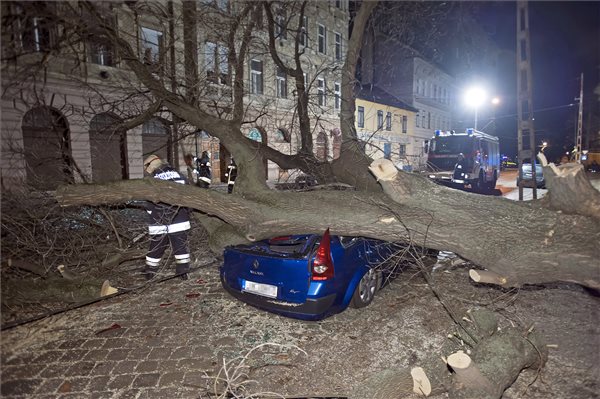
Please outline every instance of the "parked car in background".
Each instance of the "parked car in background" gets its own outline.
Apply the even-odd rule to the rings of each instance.
[[[515,169],[518,167],[517,163],[510,158],[506,156],[502,156],[501,165],[501,169]]]
[[[535,167],[536,175],[536,188],[545,188],[545,180],[543,174],[543,169],[542,165],[536,163]],[[532,163],[523,163],[521,167],[522,171],[522,177],[524,181],[532,182]],[[517,177],[517,187],[520,181],[519,177]]]
[[[220,269],[221,280],[225,289],[237,299],[259,308],[285,316],[307,320],[318,320],[343,311],[349,306],[360,308],[369,305],[373,300],[375,294],[392,276],[396,269],[377,266],[388,260],[400,249],[398,245],[378,240],[361,237],[347,237],[331,235],[328,229],[322,236],[313,234],[278,237],[249,244],[227,247],[224,252],[224,262]]]

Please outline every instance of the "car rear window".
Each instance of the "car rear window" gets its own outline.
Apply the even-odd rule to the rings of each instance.
[[[306,253],[307,243],[309,236],[286,236],[284,237],[276,237],[268,240],[268,244],[269,250],[276,253],[285,254],[303,255]]]

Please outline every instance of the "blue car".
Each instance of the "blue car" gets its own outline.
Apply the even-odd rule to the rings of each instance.
[[[220,270],[221,280],[224,288],[237,299],[259,308],[288,317],[306,320],[319,320],[343,311],[349,306],[360,308],[370,304],[375,294],[391,277],[395,268],[379,267],[400,249],[396,244],[360,237],[346,237],[331,235],[328,230],[322,235],[297,235],[275,238],[246,245],[239,245],[226,248],[224,252],[224,262]]]

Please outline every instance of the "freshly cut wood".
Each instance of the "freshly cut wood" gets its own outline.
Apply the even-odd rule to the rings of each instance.
[[[569,163],[557,166],[552,163],[548,163],[543,154],[537,154],[544,168],[544,174],[548,191],[543,200],[549,208],[559,210],[567,213],[591,216],[600,222],[600,192],[592,186],[585,173],[584,165],[576,163]]]
[[[499,285],[504,285],[508,282],[506,278],[494,272],[482,270],[469,269],[469,275],[473,281],[481,283],[485,283]]]
[[[411,375],[413,379],[413,392],[425,396],[429,396],[431,393],[431,384],[423,368],[419,367],[416,367],[411,370]]]
[[[494,389],[491,382],[485,377],[475,365],[467,354],[461,351],[449,355],[446,361],[455,373],[454,383],[459,385],[458,389],[460,390],[464,386],[477,391],[481,391],[482,395],[488,396],[492,395]]]
[[[114,294],[118,292],[118,289],[115,288],[111,286],[109,280],[105,280],[102,285],[100,292],[100,296],[102,297]]]

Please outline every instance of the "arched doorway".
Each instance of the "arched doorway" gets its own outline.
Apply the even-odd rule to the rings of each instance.
[[[168,152],[169,131],[165,123],[158,118],[152,118],[142,124],[142,144],[143,158],[149,155],[154,154],[158,155],[162,159],[167,160],[169,151]]]
[[[119,128],[120,122],[120,118],[108,113],[103,113],[95,116],[90,123],[90,142],[92,174],[92,181],[96,183],[101,183],[128,178],[128,168],[127,153],[126,132]]]
[[[320,161],[324,162],[327,161],[328,157],[328,142],[327,137],[325,132],[321,132],[317,135],[316,142],[316,158]]]
[[[47,190],[57,189],[58,185],[73,181],[72,159],[69,129],[65,117],[59,112],[48,107],[36,107],[27,112],[24,116],[22,121],[23,147],[26,169],[27,183],[38,189]]]

